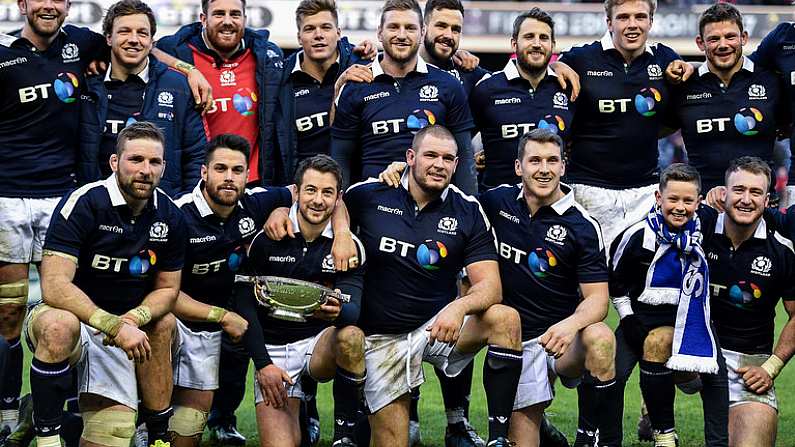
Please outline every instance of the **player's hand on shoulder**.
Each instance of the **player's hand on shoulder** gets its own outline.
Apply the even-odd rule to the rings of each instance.
[[[197,110],[204,114],[210,111],[214,105],[214,101],[212,95],[212,88],[210,84],[201,72],[197,69],[192,69],[186,75],[188,83],[193,94]]]
[[[378,52],[376,44],[371,40],[365,38],[360,44],[353,48],[353,53],[363,59],[373,60],[377,56]]]
[[[558,359],[565,354],[569,347],[573,342],[579,329],[576,325],[569,321],[564,320],[552,326],[543,334],[539,338],[539,342],[545,349],[548,354]]]
[[[289,217],[289,208],[281,207],[273,210],[269,216],[264,226],[265,234],[272,240],[280,240],[287,236],[293,238],[295,237],[293,227]]]
[[[707,194],[705,198],[707,205],[714,208],[720,212],[724,212],[725,210],[723,206],[727,191],[725,186],[716,186],[711,189]]]
[[[92,60],[86,68],[85,73],[86,76],[92,76],[102,74],[106,72],[107,68],[107,62],[100,60]]]
[[[224,332],[228,334],[233,342],[238,342],[242,337],[248,328],[248,321],[237,313],[228,310],[224,315],[220,322],[220,324]]]
[[[579,75],[568,65],[559,61],[549,64],[555,73],[559,84],[562,89],[566,90],[570,85],[571,89],[570,101],[576,101],[580,91],[581,85]]]
[[[767,372],[761,366],[746,366],[737,369],[737,372],[742,375],[742,378],[745,384],[746,388],[757,394],[765,394],[773,385],[773,380]]]
[[[425,330],[429,331],[429,337],[431,344],[437,341],[452,345],[456,343],[460,335],[460,333],[466,313],[464,308],[455,300],[444,308],[430,326]]]
[[[344,84],[350,81],[354,82],[369,83],[373,81],[373,74],[369,65],[353,64],[342,72],[335,83],[335,97],[338,95]]]
[[[125,319],[123,319],[124,323],[121,326],[117,335],[112,341],[112,345],[122,349],[127,355],[129,359],[139,363],[143,363],[151,357],[151,347],[146,333]]]
[[[329,297],[328,300],[317,309],[316,309],[312,317],[319,319],[327,321],[332,321],[336,319],[339,315],[341,311],[341,302],[337,299],[333,297]],[[339,290],[336,291],[339,293]]]
[[[287,404],[288,400],[287,390],[285,384],[293,385],[293,381],[287,372],[283,370],[274,364],[270,364],[256,371],[256,379],[262,393],[265,404],[277,409],[283,408]]]
[[[466,50],[460,49],[455,52],[453,56],[453,62],[460,67],[465,71],[472,71],[476,69],[479,65],[480,59],[476,56],[468,51]]]
[[[380,182],[385,184],[391,187],[397,188],[400,184],[400,179],[404,170],[406,169],[406,162],[393,162],[383,171],[379,174],[378,178]]]
[[[666,69],[665,74],[666,80],[670,83],[675,85],[687,81],[694,71],[694,67],[680,58],[669,63]]]
[[[486,167],[486,160],[485,151],[483,150],[479,150],[481,151],[476,152],[474,157],[476,170],[480,172],[484,171]]]
[[[344,272],[350,269],[356,268],[359,264],[357,248],[350,231],[339,232],[339,231],[334,234],[331,253],[334,260],[335,270]]]

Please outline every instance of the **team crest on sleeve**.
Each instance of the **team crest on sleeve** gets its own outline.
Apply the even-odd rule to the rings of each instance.
[[[250,217],[243,217],[238,223],[238,229],[242,236],[247,236],[256,230],[254,220]]]
[[[564,242],[567,235],[567,231],[565,227],[561,225],[556,224],[551,226],[548,230],[546,234],[545,240],[552,242],[558,245],[563,245]]]
[[[330,252],[328,255],[326,255],[322,262],[321,267],[323,273],[333,273],[335,272],[335,268],[333,256]]]
[[[173,107],[174,98],[172,93],[165,91],[158,93],[157,101],[159,106],[166,107]]]
[[[149,233],[149,237],[150,241],[161,242],[166,242],[168,237],[169,229],[167,224],[161,221],[158,221],[153,223],[150,227]]]
[[[438,101],[438,89],[435,85],[428,84],[421,87],[419,94],[420,101]]]
[[[649,78],[649,80],[658,80],[662,79],[663,72],[660,66],[656,64],[652,64],[647,67],[647,71]]]
[[[456,218],[447,216],[448,217],[442,217],[439,221],[437,229],[438,232],[449,235],[455,235],[456,233],[458,223]]]
[[[769,277],[772,267],[772,262],[769,257],[763,256],[758,256],[751,262],[751,273],[756,274],[762,276]]]
[[[77,45],[73,43],[68,43],[63,46],[62,51],[62,58],[64,63],[72,63],[76,62],[80,60],[79,55],[79,49]]]
[[[748,94],[749,100],[762,100],[767,99],[765,86],[758,84],[752,84],[748,89]]]

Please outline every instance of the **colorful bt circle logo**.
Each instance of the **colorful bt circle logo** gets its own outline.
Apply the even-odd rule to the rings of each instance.
[[[546,250],[542,248],[536,248],[535,251],[530,252],[528,256],[528,264],[533,274],[539,278],[544,278],[553,267],[557,266],[558,262],[555,256],[550,250]]]
[[[436,123],[436,119],[434,114],[430,111],[425,109],[416,109],[407,117],[406,124],[409,130],[415,132],[429,125],[432,125]]]
[[[425,240],[418,248],[416,254],[417,260],[422,267],[427,270],[438,270],[439,268],[438,263],[443,259],[447,257],[448,253],[446,246],[442,242],[430,240]]]
[[[79,84],[79,81],[77,76],[69,72],[63,72],[58,74],[58,75],[53,83],[53,87],[57,97],[64,103],[72,103],[77,100],[77,96]]]
[[[229,256],[227,260],[227,264],[230,271],[235,272],[239,269],[240,265],[241,265],[245,255],[244,252],[243,247],[237,246]]]
[[[537,128],[542,129],[546,129],[556,134],[565,130],[566,126],[564,120],[560,116],[556,115],[547,115],[537,123]]]
[[[132,276],[141,276],[147,273],[150,268],[156,264],[157,258],[154,251],[145,249],[140,251],[137,255],[132,257],[129,262],[129,271]]]
[[[755,129],[758,123],[763,122],[763,115],[759,110],[753,107],[741,108],[734,117],[734,124],[737,130],[742,134],[748,136],[758,135],[759,131]]]
[[[656,113],[655,107],[662,99],[660,92],[656,89],[652,87],[648,87],[641,90],[635,97],[634,103],[637,111],[645,117],[650,117],[655,115]]]
[[[257,100],[257,95],[248,88],[240,88],[234,93],[232,100],[235,110],[243,116],[248,116],[253,115]]]
[[[759,300],[762,296],[762,291],[757,285],[751,282],[743,281],[739,281],[738,284],[733,285],[729,290],[729,298],[731,303],[737,307],[744,307],[754,300]]]

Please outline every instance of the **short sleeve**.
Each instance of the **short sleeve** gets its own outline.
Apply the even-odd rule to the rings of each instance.
[[[175,271],[183,269],[187,238],[187,228],[184,216],[181,211],[174,204],[169,219],[169,230],[168,239],[166,243],[166,248],[163,253],[159,255],[158,260],[159,269],[163,271]]]
[[[489,221],[481,205],[475,201],[470,208],[472,224],[468,235],[465,250],[465,266],[473,264],[477,262],[489,260],[498,261],[493,230]]]
[[[578,245],[579,252],[577,268],[578,281],[581,283],[608,282],[608,276],[605,251],[599,225],[593,220],[589,218],[589,225],[585,226],[578,238]]]
[[[257,227],[261,227],[274,209],[282,207],[288,207],[292,206],[292,195],[289,189],[284,187],[270,187],[268,188],[254,188],[246,191],[248,198],[247,203],[256,222]]]
[[[446,127],[454,134],[460,132],[470,131],[474,126],[468,102],[462,85],[451,77],[451,84],[450,99],[447,106],[446,123]]]
[[[95,219],[89,196],[82,193],[81,188],[63,197],[53,213],[46,237],[44,246],[45,250],[61,252],[78,258],[80,254],[80,248],[88,239],[95,225]]]

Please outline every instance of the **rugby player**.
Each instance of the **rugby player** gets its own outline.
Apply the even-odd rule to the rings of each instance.
[[[574,103],[569,103],[568,94],[559,86],[556,73],[548,66],[554,50],[554,22],[549,14],[538,8],[534,8],[517,16],[513,24],[511,47],[517,59],[510,59],[503,70],[479,81],[469,98],[470,106],[476,127],[481,133],[486,160],[481,187],[485,190],[501,184],[516,184],[520,179],[516,176],[514,166],[517,143],[526,132],[537,127],[551,130],[565,138],[570,130],[574,113]]]
[[[195,109],[191,91],[185,78],[150,55],[156,26],[154,13],[149,6],[139,0],[123,0],[109,7],[103,21],[103,31],[111,48],[111,63],[105,74],[86,78],[86,93],[81,95],[80,154],[80,176],[85,183],[110,176],[109,156],[115,152],[117,133],[130,122],[141,121],[157,122],[166,135],[165,154],[166,167],[160,187],[173,198],[190,192],[200,178],[200,169],[206,138],[206,130],[201,116]]]
[[[291,322],[272,317],[264,307],[257,305],[252,285],[248,283],[237,284],[235,299],[242,315],[250,322],[250,328],[244,336],[244,342],[254,361],[256,369],[255,403],[261,446],[298,446],[301,442],[299,423],[299,403],[303,396],[301,375],[306,374],[319,381],[334,379],[335,425],[333,446],[355,446],[353,428],[365,379],[364,336],[361,330],[352,325],[358,319],[364,273],[363,266],[343,272],[336,272],[332,252],[334,233],[330,219],[337,206],[342,178],[340,168],[329,156],[320,154],[303,160],[298,167],[295,180],[298,197],[289,214],[295,237],[272,240],[262,231],[252,240],[243,273],[252,276],[266,275],[305,280],[336,289],[350,297],[350,302],[344,304],[332,297],[304,322]],[[365,260],[364,248],[354,236],[361,265]]]
[[[344,85],[336,101],[335,118],[332,127],[331,156],[342,165],[345,182],[376,176],[393,161],[401,161],[405,151],[410,145],[413,133],[424,127],[435,123],[447,126],[455,135],[461,161],[455,181],[466,193],[476,192],[476,178],[471,150],[471,131],[473,126],[463,87],[447,73],[425,62],[418,54],[420,45],[425,34],[425,26],[420,8],[415,0],[386,0],[377,32],[385,52],[372,63],[373,80],[370,84],[353,82]],[[353,169],[353,162],[361,156],[361,172]]]
[[[245,255],[245,248],[274,208],[292,205],[292,194],[288,188],[245,189],[250,146],[246,139],[237,135],[223,134],[215,137],[207,146],[205,160],[201,168],[201,180],[190,194],[183,196],[176,202],[184,214],[188,231],[188,238],[181,290],[173,311],[176,317],[179,343],[174,359],[174,414],[170,420],[169,430],[176,434],[174,441],[175,446],[196,446],[204,429],[214,392],[218,387],[218,378],[222,330],[235,341],[239,340],[248,327],[246,320],[230,309],[230,291],[234,282],[234,274],[240,267]]]
[[[42,269],[42,291],[44,302],[33,309],[27,319],[26,336],[34,356],[30,372],[37,445],[60,447],[59,433],[65,396],[72,389],[71,369],[76,366],[79,380],[80,404],[84,425],[81,444],[126,447],[135,431],[135,412],[137,408],[150,433],[150,446],[168,445],[167,428],[171,411],[170,402],[172,382],[170,353],[175,323],[170,311],[177,297],[184,254],[185,224],[181,212],[157,186],[163,173],[164,134],[152,123],[137,121],[119,133],[117,151],[111,158],[113,175],[104,180],[86,185],[64,196],[56,209],[48,232]]]
[[[743,155],[757,156],[772,164],[777,127],[783,125],[784,105],[779,77],[775,73],[755,64],[751,59],[743,55],[743,47],[747,44],[748,34],[743,25],[742,16],[735,6],[727,3],[716,3],[704,11],[699,18],[699,34],[695,41],[707,60],[699,66],[697,73],[677,88],[671,100],[672,110],[670,128],[681,128],[689,162],[701,173],[703,189],[707,191],[724,183],[724,173],[729,161]]]
[[[519,318],[516,311],[500,304],[500,281],[490,226],[477,202],[449,183],[457,164],[455,136],[444,127],[433,125],[420,129],[406,153],[407,169],[396,189],[374,179],[352,186],[343,196],[351,216],[352,228],[358,228],[370,262],[365,278],[365,292],[369,298],[363,302],[359,325],[367,336],[365,357],[368,373],[365,392],[374,446],[408,445],[409,390],[424,382],[421,363],[426,360],[441,368],[449,377],[458,374],[478,350],[488,344],[484,375],[489,417],[489,446],[508,445],[508,429],[512,404],[521,368]],[[456,299],[456,277],[465,266],[472,285],[463,297]]]

